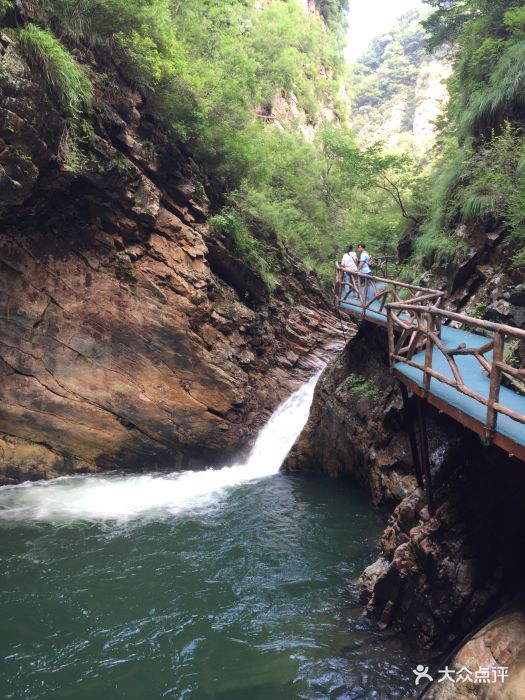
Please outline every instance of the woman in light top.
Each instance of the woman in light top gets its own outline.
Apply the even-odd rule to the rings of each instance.
[[[344,270],[348,272],[356,272],[357,270],[358,260],[357,255],[354,251],[352,245],[349,245],[345,253],[342,258],[341,265]]]
[[[341,261],[341,266],[345,272],[344,274],[343,293],[343,300],[348,297],[352,288],[351,281],[351,276],[349,273],[358,271],[358,260],[357,255],[354,251],[352,245],[349,245]]]
[[[371,269],[369,263],[371,257],[366,250],[364,243],[360,243],[357,248],[359,257],[358,272],[362,275],[371,275]],[[363,293],[366,298],[366,303],[374,296],[374,290],[371,284],[368,284],[368,281],[361,277],[363,289]]]

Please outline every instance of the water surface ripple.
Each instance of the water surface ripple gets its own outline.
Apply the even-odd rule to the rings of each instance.
[[[0,688],[4,699],[146,700],[156,698],[239,700],[321,699],[384,700],[409,696],[416,659],[399,642],[381,637],[363,617],[347,584],[372,560],[382,524],[365,495],[335,482],[282,475],[275,472],[306,418],[313,383],[281,407],[276,424],[261,433],[257,446],[245,465],[206,472],[76,477],[0,489],[0,554],[3,569],[0,600]]]

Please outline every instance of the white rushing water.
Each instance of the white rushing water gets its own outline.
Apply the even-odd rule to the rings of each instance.
[[[230,488],[246,482],[276,474],[307,421],[315,387],[319,374],[317,374],[278,407],[260,433],[245,463],[219,469],[139,475],[121,475],[111,474],[62,477],[51,481],[29,482],[20,485],[0,487],[0,518],[8,520],[41,520],[62,521],[85,520],[127,520],[149,514],[171,514],[213,506]]]

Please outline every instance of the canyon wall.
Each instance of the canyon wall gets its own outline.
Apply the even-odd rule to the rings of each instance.
[[[41,82],[17,51],[9,35],[0,36],[0,444],[0,484],[108,468],[184,467],[222,462],[247,445],[279,401],[313,373],[341,345],[339,328],[316,279],[277,241],[274,234],[252,221],[252,228],[274,251],[279,263],[279,282],[271,294],[265,281],[232,251],[231,240],[210,230],[203,179],[189,155],[168,142],[166,135],[146,113],[141,95],[122,82],[114,65],[80,47],[77,57],[107,79],[96,82],[104,110],[92,115],[88,144],[72,159],[66,124],[47,98]]]
[[[440,651],[465,634],[510,596],[519,591],[525,570],[520,553],[525,542],[525,483],[522,463],[495,447],[484,448],[476,434],[425,404],[436,505],[434,517],[430,515],[425,494],[417,485],[408,431],[409,422],[415,423],[415,396],[412,400],[411,415],[405,415],[399,387],[388,370],[386,330],[365,322],[342,353],[326,368],[318,384],[309,421],[285,463],[285,470],[329,473],[331,477],[348,479],[369,491],[374,502],[394,509],[381,540],[379,557],[363,574],[360,580],[363,604],[382,629],[391,628],[401,630],[422,645]]]

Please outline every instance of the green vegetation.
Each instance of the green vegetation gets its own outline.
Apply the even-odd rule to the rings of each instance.
[[[150,110],[176,137],[186,142],[211,175],[218,187],[230,190],[239,184],[245,173],[251,174],[257,167],[257,141],[262,125],[257,123],[255,109],[269,104],[278,91],[283,90],[288,96],[293,92],[309,120],[314,120],[324,98],[336,102],[340,81],[320,76],[319,65],[323,65],[329,75],[334,76],[343,68],[340,41],[317,18],[307,16],[297,2],[274,1],[262,12],[256,12],[252,3],[245,0],[199,0],[189,3],[170,3],[165,0],[79,0],[40,0],[41,5],[52,15],[61,33],[73,40],[82,40],[94,47],[109,47],[125,76],[147,96]],[[332,12],[336,3],[326,3],[326,10]]]
[[[49,98],[55,108],[61,113],[64,120],[64,127],[60,143],[58,156],[71,170],[81,172],[88,159],[83,152],[83,147],[93,135],[93,128],[86,116],[90,109],[93,97],[93,87],[88,71],[80,65],[72,54],[65,46],[48,28],[29,23],[24,27],[13,32],[15,40],[28,63],[45,87]]]
[[[219,214],[211,217],[210,222],[214,230],[225,234],[229,240],[233,251],[238,257],[250,267],[258,272],[265,283],[270,292],[274,291],[277,281],[270,268],[271,253],[261,240],[254,238],[240,213],[229,207],[224,207]]]
[[[428,209],[415,241],[414,262],[421,267],[429,267],[432,263],[459,260],[468,245],[457,232],[462,223],[470,229],[476,226],[498,226],[507,233],[507,256],[516,268],[525,264],[525,141],[523,137],[523,123],[525,115],[525,5],[515,0],[506,0],[496,3],[485,0],[424,0],[435,10],[423,23],[428,33],[431,48],[445,46],[456,64],[448,84],[451,97],[447,115],[440,123],[439,150],[434,163],[421,185],[427,193]]]
[[[412,269],[420,272],[434,265],[460,262],[468,252],[470,231],[497,230],[504,236],[503,269],[525,268],[525,142],[523,129],[525,116],[525,4],[518,0],[505,0],[497,3],[487,0],[425,0],[431,12],[423,15],[422,28],[417,16],[409,14],[400,20],[391,33],[377,39],[355,67],[354,91],[358,111],[353,120],[363,141],[376,138],[384,124],[386,112],[396,100],[404,99],[408,107],[405,113],[406,122],[400,127],[407,129],[412,118],[414,75],[429,60],[425,54],[425,43],[441,57],[445,57],[453,63],[454,71],[448,82],[450,101],[447,112],[438,122],[438,139],[431,159],[420,173],[414,167],[406,181],[412,194],[404,199],[406,207],[418,221],[407,227],[413,240]],[[410,139],[402,136],[397,141],[398,147],[411,149]]]
[[[345,13],[348,7],[348,3],[347,0],[319,0],[316,4],[322,16],[329,26],[336,31],[341,31],[344,26],[345,28]]]
[[[440,79],[444,69],[442,65],[433,63],[426,50],[426,34],[420,22],[427,13],[415,9],[402,16],[389,32],[374,39],[369,48],[359,59],[354,66],[351,86],[354,99],[352,119],[352,124],[359,134],[360,140],[366,143],[374,143],[381,139],[402,151],[418,151],[413,132],[413,127],[416,110],[428,83]]]
[[[522,3],[516,0],[505,0],[495,3],[490,0],[454,0],[444,3],[440,0],[425,0],[436,10],[424,23],[430,34],[433,47],[444,43],[453,43],[457,46],[454,76],[450,81],[451,99],[449,115],[453,120],[460,136],[490,136],[491,129],[497,129],[507,120],[520,113],[523,108],[523,92],[525,48],[524,39],[525,16]]]
[[[478,303],[469,311],[467,313],[470,317],[479,319],[483,319],[487,309],[487,304],[482,302]]]
[[[136,281],[131,260],[127,254],[122,252],[120,252],[115,255],[115,275],[121,282],[134,283]]]
[[[111,58],[124,78],[143,93],[147,110],[173,141],[181,142],[205,174],[214,230],[225,235],[232,253],[256,270],[271,290],[275,288],[281,270],[273,246],[259,232],[268,229],[281,245],[290,245],[329,285],[334,263],[349,242],[365,241],[371,253],[394,253],[399,237],[409,232],[414,242],[409,276],[436,263],[444,264],[460,260],[468,247],[465,235],[456,233],[484,221],[507,232],[508,259],[516,268],[525,265],[525,97],[525,5],[514,0],[426,0],[432,12],[405,14],[389,34],[376,39],[354,69],[350,88],[354,95],[353,131],[349,126],[349,108],[343,95],[349,81],[342,54],[345,16],[343,0],[317,0],[318,14],[307,14],[298,0],[274,0],[258,11],[251,0],[35,0],[42,13],[40,23],[12,29],[12,35],[67,123],[60,154],[69,167],[79,171],[93,163],[90,145],[96,138],[92,116],[103,109],[104,82],[112,78],[85,69],[86,46],[102,59]],[[448,82],[451,98],[447,115],[440,119],[436,150],[422,159],[408,136],[417,105],[416,82],[421,83],[421,69],[432,65],[425,50],[427,42],[455,61],[455,70]],[[406,107],[394,154],[379,143],[385,112],[401,99]],[[0,16],[11,3],[0,0]],[[123,163],[113,165],[124,178]]]
[[[30,25],[14,33],[30,64],[44,76],[53,100],[69,120],[77,121],[63,139],[63,160],[75,171],[89,165],[90,122],[86,112],[92,92],[89,76],[96,87],[95,95],[103,94],[104,75],[90,75],[78,64],[79,46],[89,46],[98,56],[110,55],[122,75],[144,95],[147,109],[173,139],[183,143],[206,176],[215,229],[225,233],[234,253],[258,271],[272,289],[280,270],[267,245],[254,237],[247,222],[257,220],[274,231],[280,244],[288,244],[330,284],[334,263],[348,243],[365,239],[371,252],[393,252],[404,227],[403,218],[414,218],[415,207],[406,208],[414,179],[412,162],[404,156],[390,156],[376,145],[361,149],[348,125],[348,106],[343,94],[348,76],[342,52],[344,42],[345,0],[317,0],[318,14],[308,14],[298,0],[274,0],[258,11],[253,0],[194,0],[185,3],[166,0],[35,0],[49,19],[44,26]],[[94,111],[105,109],[103,104],[94,103]],[[322,115],[328,110],[331,115],[331,123]]]
[[[29,23],[26,27],[17,32],[16,37],[21,48],[28,62],[42,77],[55,103],[68,119],[76,119],[90,103],[92,96],[92,85],[84,68],[79,65],[63,45],[48,29],[39,27]]]
[[[350,373],[344,381],[344,388],[352,394],[356,400],[365,399],[377,401],[381,398],[381,390],[373,381],[361,375]]]
[[[3,18],[7,11],[13,7],[14,5],[14,0],[0,0],[0,20]]]

